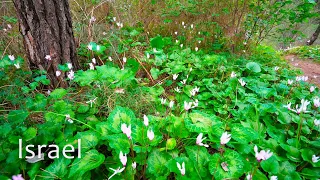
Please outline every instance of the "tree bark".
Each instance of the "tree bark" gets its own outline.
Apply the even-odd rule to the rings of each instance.
[[[67,74],[63,73],[58,77],[55,75],[59,64],[72,63],[74,70],[79,69],[79,63],[76,56],[76,49],[72,26],[72,22],[70,13],[68,0],[13,0],[19,21],[20,27],[20,31],[23,37],[29,65],[30,69],[38,69],[47,71],[47,76],[51,81],[51,85],[55,87],[59,86],[66,87],[68,83],[64,80]],[[44,59],[48,55],[50,54],[51,60]]]
[[[307,42],[306,45],[312,45],[317,39],[320,33],[320,22],[316,30],[311,37]]]

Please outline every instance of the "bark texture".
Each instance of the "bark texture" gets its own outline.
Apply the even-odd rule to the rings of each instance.
[[[20,27],[20,31],[23,37],[29,65],[30,69],[35,69],[46,70],[48,74],[48,78],[51,80],[51,84],[56,87],[59,86],[66,87],[67,85],[66,81],[64,81],[66,74],[62,73],[59,77],[56,77],[55,73],[58,69],[58,64],[72,63],[74,69],[79,69],[79,64],[76,55],[76,49],[72,26],[72,22],[70,13],[68,0],[13,0],[18,16]],[[45,59],[46,55],[50,55],[51,60]]]
[[[319,24],[316,30],[311,37],[307,42],[306,44],[308,45],[312,45],[317,39],[320,33],[320,21]]]

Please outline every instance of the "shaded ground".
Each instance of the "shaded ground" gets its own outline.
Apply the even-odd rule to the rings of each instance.
[[[290,64],[294,67],[301,69],[304,73],[304,75],[308,76],[309,78],[309,80],[308,81],[313,83],[317,85],[320,89],[320,64],[318,63],[313,62],[312,60],[304,59],[303,60],[298,57],[299,56],[293,55],[286,55],[285,58],[288,62]]]

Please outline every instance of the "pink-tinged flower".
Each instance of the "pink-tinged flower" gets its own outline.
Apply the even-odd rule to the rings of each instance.
[[[173,108],[174,102],[175,101],[170,101],[169,106],[169,108]]]
[[[21,174],[16,175],[12,176],[12,180],[24,180],[24,179]]]
[[[312,161],[313,163],[317,163],[318,162],[320,157],[315,155],[312,155]]]
[[[93,63],[89,63],[90,69],[90,70],[94,70],[94,66]]]
[[[149,125],[149,120],[147,116],[145,114],[143,117],[144,121],[144,125],[147,126]]]
[[[252,180],[252,175],[250,174],[249,173],[246,177],[247,180]]]
[[[177,162],[177,167],[179,170],[182,176],[184,176],[186,171],[185,167],[185,163],[183,161],[181,165]]]
[[[233,70],[230,76],[232,78],[236,77],[237,76],[235,72]]]
[[[314,106],[316,107],[320,107],[320,101],[319,97],[315,97],[313,100]]]
[[[131,139],[131,131],[132,133],[131,129],[131,125],[127,126],[127,125],[123,123],[121,126],[121,129],[124,134],[126,134],[129,139]]]
[[[205,137],[206,138],[201,138],[203,137],[203,133],[201,133],[197,136],[196,140],[196,144],[200,146],[209,147],[209,145],[205,144],[204,144],[201,142],[207,138]]]
[[[90,19],[90,23],[92,23],[96,21],[96,19],[93,15]]]
[[[132,168],[135,169],[136,169],[137,163],[135,162],[132,163]]]
[[[242,79],[238,79],[238,80],[241,85],[241,86],[245,86],[246,84],[246,82]]]
[[[94,64],[96,64],[96,59],[94,57],[92,60],[93,65]]]
[[[315,87],[313,86],[310,87],[310,92],[312,93],[315,89]]]
[[[11,61],[14,61],[15,59],[14,55],[10,55],[8,56]]]
[[[176,80],[178,78],[179,74],[173,74],[173,80]]]
[[[272,155],[273,153],[268,150],[269,151],[262,150],[259,152],[258,153],[258,148],[255,144],[254,148],[255,154],[256,159],[260,162],[261,160],[265,160],[269,159]]]
[[[187,111],[191,109],[192,103],[193,102],[188,102],[184,101],[184,109]]]
[[[148,130],[147,132],[147,136],[150,141],[152,141],[153,140],[155,136],[153,131],[152,130]]]
[[[20,65],[21,64],[17,63],[13,65],[17,68],[15,69],[20,69]]]
[[[90,44],[86,47],[90,50],[92,50],[93,46]]]
[[[120,173],[124,171],[123,170],[126,168],[124,167],[120,169],[120,167],[116,168],[118,169],[109,168],[109,169],[115,172],[107,179],[109,180],[115,175]]]
[[[220,140],[220,144],[223,144],[221,145],[226,144],[230,141],[231,138],[231,134],[229,134],[226,132],[224,132],[221,137]]]
[[[51,60],[51,56],[50,55],[46,55],[45,58],[46,60],[50,61]]]
[[[73,80],[74,78],[74,71],[70,70],[72,71],[69,71],[67,75],[70,80]]]
[[[299,108],[297,104],[296,106],[296,110],[292,109],[290,110],[297,113],[298,114],[300,114],[302,112],[306,113],[310,111],[307,111],[307,106],[311,103],[309,101],[302,99],[301,102],[301,104]]]
[[[315,126],[319,126],[320,124],[320,120],[315,119],[314,122]]]
[[[276,176],[272,176],[271,175],[270,180],[278,180],[278,177]]]
[[[291,85],[293,82],[293,80],[288,79],[287,83],[289,84],[287,85]]]
[[[126,166],[127,160],[127,155],[122,153],[122,151],[120,151],[119,158],[123,166]]]

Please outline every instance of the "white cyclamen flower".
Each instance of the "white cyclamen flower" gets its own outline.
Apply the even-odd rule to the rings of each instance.
[[[191,103],[193,104],[192,108],[194,108],[198,107],[199,102],[197,98],[194,102]]]
[[[233,70],[230,76],[232,78],[236,77],[237,76],[235,72]]]
[[[187,80],[188,79],[183,79],[185,80],[179,81],[184,85],[185,85]]]
[[[178,93],[182,92],[181,91],[178,86],[177,88],[176,86],[176,88],[173,89]]]
[[[319,97],[315,97],[313,100],[314,106],[316,107],[320,107],[320,101]]]
[[[252,180],[252,175],[250,174],[249,173],[246,177],[247,180]]]
[[[92,50],[93,46],[90,44],[86,47],[90,50]]]
[[[20,65],[21,64],[17,63],[13,65],[17,68],[15,69],[20,69]]]
[[[137,163],[135,162],[132,163],[132,168],[135,169],[136,169]]]
[[[71,115],[67,114],[65,116],[67,121],[72,124],[73,122],[73,121],[70,116]]]
[[[144,121],[144,125],[147,126],[149,125],[149,120],[147,116],[145,114],[143,117]]]
[[[175,34],[176,35],[179,33],[176,31]]]
[[[70,69],[72,69],[72,67],[73,67],[71,63],[67,63],[67,67]]]
[[[180,47],[183,48],[183,44],[180,44]]]
[[[238,79],[238,80],[241,85],[241,86],[245,86],[246,84],[246,82],[242,79]]]
[[[91,108],[94,103],[95,105],[95,102],[97,98],[97,97],[93,99],[86,102],[88,105],[90,102],[90,106]]]
[[[288,79],[288,85],[291,85],[293,82],[293,80]]]
[[[203,137],[203,133],[201,133],[197,136],[196,140],[196,144],[200,146],[209,147],[209,145],[205,144],[204,144],[201,142],[207,138],[205,137],[206,138],[201,138]]]
[[[221,137],[220,140],[220,144],[223,144],[221,145],[226,144],[230,141],[231,138],[231,134],[229,134],[226,132],[224,132]]]
[[[276,71],[280,70],[279,69],[279,67],[277,66],[273,69]]]
[[[67,75],[70,80],[73,80],[74,78],[74,71],[70,70],[72,71],[69,71]]]
[[[166,103],[166,99],[162,98],[160,98],[161,104],[165,104]]]
[[[179,74],[173,74],[173,80],[176,80],[178,78]]]
[[[108,57],[109,61],[112,61],[112,58],[110,56]]]
[[[298,114],[302,113],[300,112],[305,112],[305,113],[310,111],[307,111],[307,106],[311,103],[309,101],[302,99],[301,102],[301,104],[299,108],[297,104],[296,106],[296,110],[292,109],[290,109]]]
[[[184,109],[187,111],[191,109],[192,103],[193,102],[188,102],[184,101]]]
[[[179,170],[182,176],[184,176],[186,171],[185,167],[185,163],[183,161],[181,165],[177,162],[177,167]]]
[[[192,30],[194,26],[194,25],[192,23],[190,26]]]
[[[51,60],[51,56],[50,55],[46,55],[45,58],[45,59],[50,61]]]
[[[315,87],[313,86],[310,87],[310,92],[313,92],[315,89]]]
[[[315,119],[314,122],[315,126],[319,126],[320,124],[320,120]]]
[[[92,16],[90,19],[90,23],[92,23],[96,21],[96,18]]]
[[[272,155],[273,153],[268,150],[269,151],[262,150],[259,152],[258,153],[258,148],[256,145],[254,146],[255,156],[258,161],[265,160],[269,159]]]
[[[150,141],[152,141],[154,138],[154,132],[152,130],[148,130],[147,132],[147,136]]]
[[[8,56],[11,61],[14,61],[15,59],[14,55],[10,55]]]
[[[283,106],[285,107],[289,110],[291,110],[291,103],[289,103],[286,105]]]
[[[185,23],[184,22],[183,20],[182,23],[183,27]]]
[[[150,58],[150,54],[148,53],[146,53],[147,60],[148,59]]]
[[[131,125],[127,126],[124,122],[121,126],[121,129],[124,134],[126,134],[126,135],[130,140],[131,138]]]
[[[124,55],[123,60],[123,62],[126,63],[127,61],[127,59]]]
[[[317,163],[318,162],[320,157],[315,155],[312,155],[312,161],[313,163]]]
[[[113,17],[113,21],[116,22],[116,17]]]
[[[96,64],[96,59],[94,57],[92,60],[93,65],[94,64]]]
[[[61,74],[61,71],[56,71],[56,75],[58,78]]]
[[[90,70],[94,70],[94,66],[93,63],[89,63],[90,69]]]
[[[198,51],[198,47],[195,47],[195,51],[197,52]]]
[[[175,101],[170,101],[169,106],[169,108],[173,108],[174,102]]]
[[[126,168],[124,167],[120,169],[120,167],[116,169],[110,168],[109,169],[115,172],[107,179],[109,180],[115,175],[120,173],[124,171],[123,170]]]
[[[278,177],[276,176],[272,176],[271,175],[270,180],[278,180]]]
[[[122,151],[120,151],[119,158],[123,166],[126,166],[127,160],[127,155],[122,153]]]
[[[98,51],[100,51],[100,46],[98,44],[96,47],[97,52]]]

